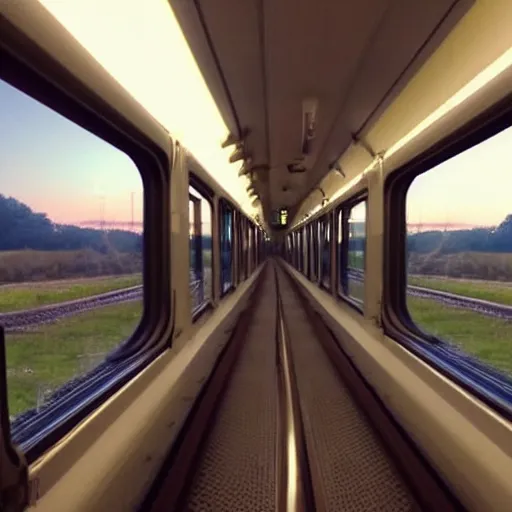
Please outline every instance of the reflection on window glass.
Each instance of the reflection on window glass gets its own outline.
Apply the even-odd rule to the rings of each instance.
[[[327,219],[325,219],[320,223],[321,229],[321,238],[322,250],[321,273],[321,282],[324,287],[330,288],[330,225]]]
[[[11,420],[21,422],[27,410],[38,410],[49,401],[75,389],[78,379],[104,361],[107,355],[130,336],[140,321],[142,310],[142,234],[143,190],[140,175],[132,160],[124,153],[0,80],[0,268],[0,322],[6,329],[8,397]]]
[[[512,145],[512,127],[415,178],[407,193],[407,228],[408,274],[407,303],[411,317],[421,329],[456,346],[508,375],[512,377],[512,155],[509,150]]]
[[[364,302],[364,285],[365,263],[366,233],[366,201],[363,201],[350,209],[348,221],[348,241],[347,270],[346,276],[347,282],[347,295],[361,302]]]
[[[212,299],[212,250],[211,225],[212,213],[209,201],[190,185],[189,190],[189,233],[190,255],[190,267],[189,271],[190,281],[190,287],[192,298],[192,310],[194,314]]]
[[[223,294],[227,292],[233,285],[233,225],[233,210],[223,203],[221,203],[220,213],[221,215],[220,229],[221,247],[221,285]]]

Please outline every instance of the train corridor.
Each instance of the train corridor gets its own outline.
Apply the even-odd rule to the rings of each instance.
[[[363,511],[456,510],[458,506],[444,487],[389,418],[376,399],[347,364],[329,333],[306,304],[305,299],[279,264],[270,261],[263,272],[249,304],[236,325],[231,340],[219,360],[204,393],[200,396],[175,449],[156,480],[143,506],[144,510],[220,511],[225,510],[255,511],[288,510]]]

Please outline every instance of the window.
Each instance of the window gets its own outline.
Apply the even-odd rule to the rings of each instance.
[[[308,239],[307,235],[309,231],[307,226],[301,227],[302,244],[304,255],[303,267],[302,271],[307,277],[309,270],[309,250]]]
[[[249,253],[248,248],[248,223],[246,219],[240,214],[240,225],[241,235],[240,239],[241,261],[240,271],[241,273],[241,281],[247,280],[248,275],[248,263],[249,265],[248,257]]]
[[[360,308],[364,302],[364,288],[366,237],[366,200],[360,200],[354,204],[353,202],[347,206],[342,206],[337,213],[337,225],[338,229],[337,242],[338,278],[338,292],[341,296],[351,299],[352,303]]]
[[[331,277],[330,256],[331,258],[330,249],[330,227],[329,218],[327,215],[320,223],[321,251],[321,285],[329,289],[330,287]]]
[[[337,237],[337,247],[336,251],[337,261],[337,267],[338,291],[339,295],[346,295],[348,288],[347,278],[347,274],[344,269],[345,269],[346,264],[344,261],[343,237],[344,229],[343,215],[343,211],[341,208],[337,213],[338,230]]]
[[[248,231],[249,237],[249,257],[250,261],[249,270],[249,274],[253,272],[255,267],[255,231],[254,227],[252,223],[248,223],[249,233]]]
[[[220,236],[221,274],[221,295],[223,295],[229,291],[233,286],[233,211],[225,202],[221,201],[220,206]]]
[[[510,150],[512,143],[512,128],[507,129],[414,178],[408,190],[406,200],[407,234],[407,281],[406,302],[411,319],[423,333],[427,333],[505,377],[512,378],[512,157]]]
[[[141,319],[143,300],[142,266],[143,188],[138,168],[126,154],[0,80],[0,281],[0,323],[5,327],[9,410],[12,424],[21,424],[28,414],[33,418],[48,401],[72,391],[79,379],[93,370],[114,350],[133,333]]]
[[[366,201],[363,201],[350,208],[348,215],[348,245],[347,268],[347,295],[358,302],[363,303],[364,299],[365,252],[366,244]]]
[[[210,203],[207,199],[191,186],[189,188],[189,217],[190,259],[190,287],[192,298],[192,309],[193,315],[197,313],[207,304],[212,300],[212,249],[211,226],[212,212]]]
[[[305,271],[304,270],[304,248],[303,241],[302,228],[300,228],[296,233],[298,248],[299,253],[298,270],[301,272]]]
[[[318,277],[319,249],[319,227],[318,222],[314,221],[310,226],[312,253],[311,271],[310,278],[313,281],[317,281]]]
[[[297,268],[298,264],[298,250],[296,233],[292,232],[289,236],[291,245],[292,256],[291,263],[294,268]]]

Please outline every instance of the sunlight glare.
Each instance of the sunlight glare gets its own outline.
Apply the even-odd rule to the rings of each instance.
[[[228,158],[233,148],[222,149],[220,145],[227,135],[228,131],[190,50],[173,12],[166,0],[39,0],[73,35],[96,60],[156,119],[191,152],[212,176],[236,199],[247,214],[253,216],[256,212],[245,190],[249,179],[237,177],[240,163],[230,164]]]

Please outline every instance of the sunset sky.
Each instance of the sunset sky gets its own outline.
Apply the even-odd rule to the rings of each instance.
[[[228,133],[166,0],[40,0],[61,21],[100,63],[156,118],[170,130],[248,211],[253,211],[245,191],[246,181],[237,178],[238,164],[228,164],[230,149],[222,150],[219,145]],[[131,197],[133,192],[135,222],[142,221],[142,183],[136,166],[125,154],[0,80],[0,193],[23,201],[36,211],[46,212],[53,221],[78,223],[91,220],[126,222],[131,221]],[[497,225],[512,209],[512,127],[495,137],[441,165],[416,179],[408,195],[408,222],[412,224],[438,224]],[[161,64],[158,49],[169,63],[168,67]],[[149,48],[158,50],[148,58]]]
[[[35,211],[47,213],[53,221],[61,223],[69,222],[76,223],[89,220],[101,220],[102,210],[104,220],[117,221],[131,221],[131,194],[134,193],[134,220],[140,222],[142,218],[142,183],[139,172],[132,160],[121,151],[0,80],[0,193],[17,199],[27,204]]]

